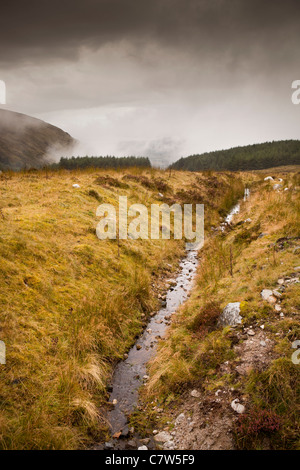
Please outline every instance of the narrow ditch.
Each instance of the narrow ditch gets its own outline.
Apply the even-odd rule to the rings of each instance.
[[[139,389],[147,379],[147,365],[150,359],[154,357],[159,339],[163,337],[170,323],[171,318],[181,304],[186,301],[193,286],[198,264],[198,251],[195,249],[187,251],[179,266],[180,270],[175,280],[169,280],[169,284],[172,284],[167,292],[165,304],[150,320],[143,333],[137,340],[135,344],[130,350],[126,359],[118,363],[113,375],[110,397],[109,401],[114,404],[113,408],[108,412],[107,419],[111,427],[111,436],[121,433],[119,438],[113,438],[108,442],[95,447],[95,449],[101,450],[106,449],[127,449],[132,448],[130,444],[131,441],[139,442],[140,438],[137,434],[131,433],[128,427],[128,416],[138,407]],[[230,211],[221,225],[221,230],[223,230],[225,225],[230,224],[233,218],[240,210],[240,203],[237,203]],[[156,448],[151,437],[147,446],[149,450]],[[245,188],[244,201],[248,199],[250,192],[248,188]]]

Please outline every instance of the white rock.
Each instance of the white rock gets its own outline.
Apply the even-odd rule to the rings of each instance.
[[[275,308],[275,311],[280,312],[282,309],[280,305],[278,304],[276,304],[274,308]]]
[[[176,426],[180,424],[185,420],[185,416],[184,413],[180,413],[182,414],[179,414],[175,421],[175,424]]]
[[[117,399],[113,399],[112,404],[115,405],[119,402],[118,401]]]
[[[270,303],[275,303],[276,301],[276,297],[273,295],[273,291],[269,289],[263,289],[261,292],[261,296],[262,298]]]
[[[219,318],[218,323],[219,326],[235,326],[242,323],[242,317],[239,315],[240,311],[240,302],[234,302],[227,304],[227,305],[224,309]]]
[[[265,325],[260,325],[260,328],[263,329],[265,328]]]
[[[80,188],[80,185],[78,184],[73,184],[72,187],[75,188]]]
[[[238,413],[241,414],[245,412],[245,407],[237,401],[239,400],[237,399],[236,399],[232,401],[231,404],[232,409]]]
[[[251,329],[250,328],[247,332],[248,335],[250,336],[254,336],[255,334],[255,332]]]
[[[148,447],[144,445],[139,447],[138,446],[138,450],[148,450]]]
[[[154,440],[156,443],[163,444],[172,440],[172,437],[170,433],[165,431],[162,431],[160,432],[154,436]]]
[[[264,181],[274,181],[273,177],[269,176],[267,177],[266,178],[265,176]]]
[[[199,391],[195,389],[191,391],[190,395],[195,398],[199,398],[201,395]]]
[[[266,346],[266,342],[264,341],[260,341],[260,345],[264,347]]]

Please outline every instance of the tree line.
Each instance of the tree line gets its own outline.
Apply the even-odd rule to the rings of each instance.
[[[232,148],[224,150],[192,155],[178,160],[169,167],[172,169],[194,171],[211,170],[219,170],[238,171],[263,169],[285,165],[291,165],[300,164],[300,140],[285,140],[287,141],[268,142],[264,143]]]

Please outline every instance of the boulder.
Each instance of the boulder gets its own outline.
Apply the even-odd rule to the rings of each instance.
[[[240,302],[232,302],[234,303],[229,303],[224,309],[219,318],[218,323],[219,326],[235,326],[242,323],[242,318],[240,315]]]

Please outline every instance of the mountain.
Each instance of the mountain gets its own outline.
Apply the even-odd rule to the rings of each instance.
[[[47,163],[53,162],[54,158],[62,155],[67,149],[71,149],[75,144],[76,141],[67,133],[58,128],[43,121],[26,115],[6,110],[0,109],[0,169],[6,169],[19,170],[23,168],[37,168],[41,167]]]
[[[300,164],[300,140],[285,140],[287,141],[268,142],[264,143],[232,148],[225,150],[193,155],[180,159],[171,165],[171,168],[179,170],[199,171],[206,170],[227,170],[231,171],[264,169],[286,165],[293,165]]]

